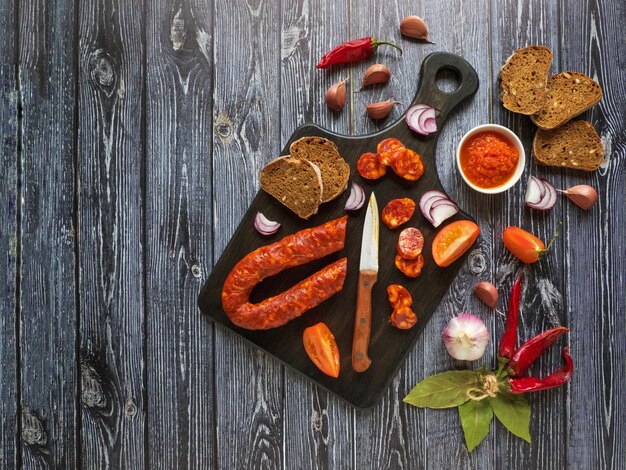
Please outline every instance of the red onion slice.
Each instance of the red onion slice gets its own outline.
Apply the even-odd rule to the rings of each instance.
[[[415,132],[422,135],[429,135],[437,130],[435,109],[427,105],[422,104],[418,104],[409,108],[406,113],[405,119],[409,127]]]
[[[438,227],[442,222],[456,214],[459,210],[455,203],[448,198],[443,192],[436,190],[431,190],[423,194],[419,202],[420,209],[425,218],[435,227]]]
[[[534,209],[545,211],[550,210],[555,205],[557,198],[557,192],[553,185],[541,178],[533,177],[529,181],[529,185],[526,193],[525,200],[527,206]],[[540,198],[537,200],[537,195]]]
[[[536,204],[541,201],[541,186],[535,177],[531,176],[529,180],[525,196],[525,203]]]
[[[353,182],[351,188],[350,194],[347,201],[346,200],[345,210],[356,210],[360,209],[363,205],[365,201],[365,195],[364,191],[361,186]]]
[[[430,216],[431,216],[433,225],[436,229],[442,222],[458,213],[459,209],[453,202],[448,199],[438,201],[433,205],[430,211]]]
[[[420,115],[418,121],[419,127],[424,130],[427,134],[429,134],[436,131],[437,129],[435,117],[436,117],[434,108],[426,108]],[[426,124],[426,121],[430,121],[429,125]]]
[[[257,231],[261,234],[267,236],[271,235],[277,232],[281,225],[280,223],[267,219],[261,212],[257,212],[254,221],[254,226]]]

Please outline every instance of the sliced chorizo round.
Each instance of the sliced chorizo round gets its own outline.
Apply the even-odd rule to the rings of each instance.
[[[417,181],[424,173],[424,166],[421,158],[419,154],[412,150],[406,148],[406,151],[398,156],[399,157],[393,159],[391,167],[394,172],[399,176],[410,181]]]
[[[385,206],[381,214],[381,219],[386,226],[392,230],[407,222],[412,216],[416,206],[414,201],[409,198],[393,199]]]
[[[373,180],[380,178],[386,174],[387,168],[379,160],[376,154],[369,152],[361,155],[357,163],[357,171],[363,178]]]
[[[412,304],[412,297],[408,290],[404,286],[397,284],[392,284],[387,287],[387,292],[389,301],[393,309],[400,307],[410,307]]]
[[[390,166],[394,158],[404,152],[405,148],[404,144],[398,139],[394,138],[387,138],[380,142],[377,147],[377,153],[379,160],[383,165]]]
[[[410,307],[399,307],[394,309],[391,315],[390,320],[392,325],[399,329],[410,329],[416,324],[417,320],[417,316]]]
[[[424,263],[424,259],[422,255],[419,255],[417,259],[412,260],[403,258],[398,255],[395,259],[395,264],[398,269],[404,274],[409,277],[414,278],[418,277],[421,273]]]
[[[397,245],[397,251],[398,255],[405,259],[417,259],[421,255],[424,242],[423,235],[419,229],[412,227],[405,228],[400,234]]]

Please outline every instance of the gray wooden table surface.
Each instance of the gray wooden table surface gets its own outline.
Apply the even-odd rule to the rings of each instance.
[[[341,2],[249,0],[0,0],[0,289],[0,443],[0,468],[419,468],[626,468],[624,384],[626,356],[626,236],[626,4],[619,0],[500,1],[496,0],[354,0]],[[355,411],[203,317],[196,308],[196,295],[258,188],[258,170],[276,156],[297,125],[312,121],[342,133],[367,133],[379,128],[364,114],[364,103],[392,98],[408,104],[415,91],[421,59],[437,49],[461,54],[474,65],[482,82],[477,95],[452,118],[441,133],[437,155],[440,177],[449,194],[479,221],[482,231],[479,243],[380,403],[369,411]],[[497,99],[497,71],[513,49],[530,44],[547,44],[554,52],[553,71],[577,70],[598,79],[605,93],[602,102],[586,114],[603,138],[607,158],[594,174],[527,165],[527,173],[542,175],[561,188],[584,183],[598,187],[599,204],[587,213],[563,199],[546,215],[524,209],[522,183],[502,196],[482,196],[465,187],[452,163],[458,139],[473,125],[494,121],[516,131],[529,151],[534,129],[528,119],[504,111]],[[572,328],[567,338],[577,370],[568,386],[531,395],[533,444],[525,444],[494,422],[489,436],[471,455],[466,451],[456,411],[418,410],[400,401],[414,384],[428,375],[458,366],[446,354],[440,337],[443,325],[456,313],[469,310],[483,317],[494,338],[501,334],[504,322],[475,299],[471,290],[477,280],[491,280],[506,296],[519,271],[526,275],[520,334],[524,339],[560,322]],[[403,58],[382,48],[373,60],[326,72],[313,68],[321,55],[340,41],[370,35],[398,41],[406,48]],[[548,240],[561,220],[565,226],[551,254],[526,269],[503,248],[500,232],[508,225],[520,225]],[[398,28],[401,17],[418,14],[427,19],[435,46],[402,40]],[[389,86],[355,94],[363,70],[374,61],[385,62],[394,72]],[[352,82],[347,108],[332,115],[322,102],[325,88],[348,75]],[[559,348],[554,348],[534,372],[545,375],[561,365]],[[484,359],[495,362],[493,341]],[[405,108],[398,105],[390,119],[399,117]]]

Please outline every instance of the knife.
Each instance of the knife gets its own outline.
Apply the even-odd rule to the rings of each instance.
[[[371,327],[371,292],[373,285],[377,282],[378,264],[379,227],[379,215],[377,203],[374,192],[372,192],[369,201],[363,229],[359,270],[359,281],[358,285],[352,353],[352,367],[357,372],[365,372],[371,364],[371,360],[368,355],[368,349]]]

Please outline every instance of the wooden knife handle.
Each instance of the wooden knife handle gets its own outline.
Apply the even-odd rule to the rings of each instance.
[[[352,363],[353,369],[357,372],[363,372],[367,370],[371,364],[371,360],[368,355],[368,347],[370,338],[371,324],[371,291],[373,286],[377,280],[377,272],[367,270],[359,272],[359,282],[358,287],[352,353]]]

